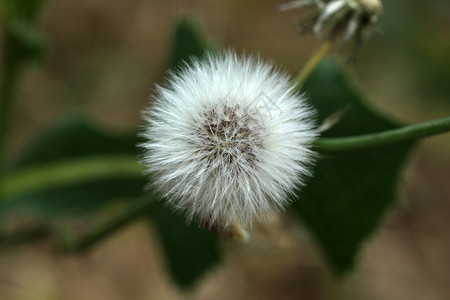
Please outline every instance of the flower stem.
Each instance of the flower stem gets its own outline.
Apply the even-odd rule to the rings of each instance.
[[[328,154],[338,154],[373,149],[377,148],[414,140],[450,131],[450,117],[414,125],[412,125],[386,131],[382,132],[363,135],[350,137],[336,138],[320,138],[313,142],[313,149],[319,153]]]
[[[294,81],[295,84],[298,85],[302,84],[309,76],[312,72],[317,66],[318,64],[329,51],[330,50],[332,45],[332,41],[330,39],[326,41],[322,44],[322,45],[317,51],[306,63],[297,75],[295,76]]]
[[[28,191],[39,190],[80,182],[116,176],[121,176],[125,175],[140,178],[142,175],[142,169],[135,156],[130,155],[112,155],[110,156],[96,157],[74,160],[66,162],[58,162],[34,167],[10,173],[0,181],[0,202],[4,201],[8,198]]]
[[[77,240],[69,242],[66,241],[62,246],[63,250],[70,252],[80,252],[85,251],[123,227],[129,224],[141,216],[150,212],[158,208],[161,202],[156,200],[158,197],[153,193],[148,193],[134,201],[126,208],[110,220],[93,231],[89,234]]]
[[[141,169],[134,156],[112,156],[110,157],[94,158],[43,166],[17,172],[4,177],[4,181],[0,183],[0,198],[17,195],[25,191],[29,191],[55,187],[66,184],[124,174],[141,177]],[[408,141],[450,131],[450,117],[446,118],[372,134],[351,137],[337,138],[320,138],[313,143],[313,148],[320,153],[327,154],[336,154],[373,149],[394,144]],[[157,195],[150,193],[136,200],[112,219],[99,227],[88,235],[74,241],[65,241],[62,248],[67,251],[78,252],[86,250],[139,217],[158,208],[159,203]]]
[[[0,199],[12,197],[26,191],[39,190],[45,188],[51,188],[83,181],[108,177],[119,175],[124,175],[141,177],[142,170],[134,156],[107,156],[106,157],[90,158],[66,162],[62,162],[18,171],[5,176],[0,184]],[[351,137],[333,138],[320,138],[313,142],[313,149],[319,153],[328,154],[333,154],[353,152],[377,148],[394,144],[418,139],[450,131],[450,117],[420,124],[407,126],[382,132]]]

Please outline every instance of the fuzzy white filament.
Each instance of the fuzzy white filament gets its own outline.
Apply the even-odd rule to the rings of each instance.
[[[176,74],[170,74],[166,88],[158,86],[152,107],[146,111],[145,118],[147,124],[143,133],[146,141],[143,145],[146,151],[143,161],[148,172],[152,174],[155,186],[164,193],[169,204],[177,210],[184,212],[188,220],[195,219],[208,226],[226,227],[237,221],[249,226],[254,220],[262,220],[269,214],[285,207],[289,203],[288,196],[309,172],[312,154],[308,146],[315,136],[312,120],[312,111],[305,103],[303,97],[296,94],[288,76],[274,69],[272,65],[250,56],[239,58],[234,52],[230,51],[219,56],[207,55],[206,59],[192,61]]]

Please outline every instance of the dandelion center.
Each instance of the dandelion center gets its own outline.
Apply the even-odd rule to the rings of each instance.
[[[219,108],[214,108],[209,110],[204,113],[204,120],[199,131],[200,143],[201,150],[205,159],[209,162],[215,161],[221,163],[226,163],[230,164],[234,162],[245,163],[251,163],[258,159],[258,152],[262,147],[261,131],[263,128],[261,119],[237,105],[233,106],[226,106]]]

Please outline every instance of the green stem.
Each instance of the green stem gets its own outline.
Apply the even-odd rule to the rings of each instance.
[[[330,50],[332,45],[332,41],[330,40],[326,40],[321,46],[310,58],[305,64],[297,75],[295,76],[294,81],[297,86],[298,86],[304,83],[304,82],[314,70],[320,62]]]
[[[2,59],[2,63],[0,91],[0,177],[6,161],[5,160],[4,156],[8,132],[11,119],[11,115],[15,93],[18,85],[18,81],[20,73],[20,60],[19,58],[15,40],[12,35],[5,30],[3,40],[4,45],[3,47],[4,51]]]
[[[141,176],[141,169],[134,156],[110,156],[99,158],[93,158],[37,167],[15,173],[5,178],[0,187],[0,198],[4,196],[11,196],[28,191],[84,181],[119,175]],[[338,138],[320,138],[313,143],[313,148],[320,153],[329,154],[345,153],[372,149],[412,140],[450,131],[450,117],[416,125],[408,126],[383,132],[352,137]],[[123,211],[111,220],[96,229],[90,234],[80,239],[63,245],[65,250],[79,252],[87,249],[144,214],[157,209],[158,203],[156,194],[150,193],[133,202]]]
[[[69,252],[80,252],[85,251],[123,227],[129,224],[141,216],[157,209],[161,202],[157,201],[156,194],[149,193],[134,201],[124,210],[112,219],[96,229],[86,236],[72,242],[63,244],[63,249]]]
[[[418,139],[450,131],[450,117],[449,117],[420,124],[407,126],[382,132],[351,137],[335,138],[318,138],[313,144],[313,149],[319,153],[328,154],[338,154],[373,149]]]
[[[88,158],[56,163],[33,167],[9,174],[0,181],[0,202],[8,196],[12,196],[29,191],[42,189],[96,179],[114,176],[121,176],[125,175],[138,177],[142,176],[142,169],[135,156],[118,155],[110,156]]]
[[[142,172],[141,168],[134,156],[108,156],[83,159],[66,162],[62,162],[35,167],[8,174],[0,184],[0,199],[13,196],[24,192],[48,188],[68,184],[113,176],[119,176],[124,175],[140,177]],[[416,125],[412,125],[383,132],[351,137],[335,138],[320,138],[313,142],[313,149],[319,153],[330,154],[346,153],[351,152],[372,149],[412,140],[446,132],[450,130],[450,117]]]

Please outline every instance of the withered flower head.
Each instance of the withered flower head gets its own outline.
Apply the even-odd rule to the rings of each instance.
[[[338,47],[340,52],[350,41],[354,40],[354,44],[352,56],[354,56],[362,43],[366,42],[370,37],[373,32],[375,25],[380,19],[382,11],[382,2],[379,0],[333,0],[329,1],[315,0],[297,0],[279,6],[279,10],[286,10],[304,7],[314,7],[318,10],[312,17],[306,20],[302,20],[300,24],[302,31],[310,30],[320,39],[326,38],[335,41],[339,40]]]

